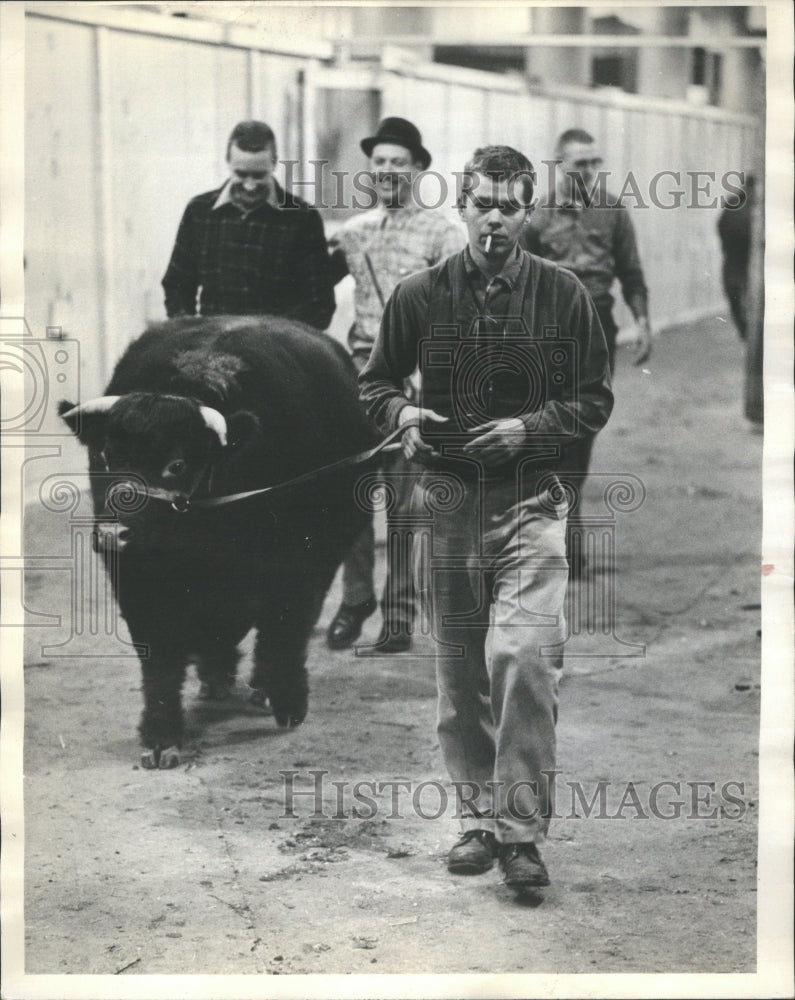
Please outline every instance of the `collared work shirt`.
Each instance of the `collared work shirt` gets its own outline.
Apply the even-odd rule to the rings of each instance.
[[[400,412],[407,403],[402,383],[419,365],[422,376],[421,405],[449,418],[454,417],[462,399],[473,391],[479,398],[493,357],[499,361],[507,338],[529,362],[525,375],[538,380],[537,391],[523,392],[521,377],[515,385],[513,366],[493,372],[497,390],[492,400],[482,400],[478,421],[489,418],[520,417],[528,429],[528,444],[536,442],[566,444],[575,439],[596,433],[608,419],[613,403],[606,342],[593,303],[576,277],[565,269],[530,254],[518,252],[519,271],[513,281],[506,310],[506,337],[484,337],[482,363],[468,368],[468,358],[477,357],[477,336],[470,333],[482,314],[480,305],[472,300],[467,269],[468,250],[400,282],[387,303],[378,338],[359,380],[361,397],[373,421],[385,434],[398,426]],[[524,459],[517,456],[494,474],[510,478]]]
[[[232,189],[233,181],[231,177],[221,189],[220,193],[213,207],[213,212],[228,204],[234,204],[232,197]],[[282,205],[279,200],[275,183],[273,181],[268,185],[266,196],[262,200],[261,204],[267,204],[276,209],[281,209]],[[251,209],[245,210],[237,206],[243,215],[260,207],[258,204]]]
[[[316,210],[274,184],[278,208],[266,202],[245,213],[224,197],[222,188],[196,196],[188,204],[180,224],[170,262],[163,280],[167,315],[270,314],[300,320],[319,329],[326,329],[336,307],[322,219]]]
[[[354,301],[356,322],[349,339],[349,347],[354,352],[369,353],[377,336],[385,304],[398,282],[414,272],[433,266],[465,245],[465,233],[442,213],[412,204],[398,209],[386,209],[381,205],[346,222],[329,242],[332,253],[332,265],[335,281],[350,273],[355,281]]]
[[[463,262],[469,285],[481,315],[494,317],[507,316],[511,294],[520,275],[522,262],[520,250],[517,246],[499,273],[490,279],[477,267],[467,246],[464,252]]]
[[[626,303],[644,315],[647,310],[647,292],[633,225],[628,210],[609,194],[604,200],[596,199],[590,206],[575,202],[563,204],[558,194],[557,201],[540,203],[525,228],[519,243],[525,250],[555,262],[574,272],[584,285],[598,307],[610,307],[614,301],[611,291],[615,278],[619,280]]]

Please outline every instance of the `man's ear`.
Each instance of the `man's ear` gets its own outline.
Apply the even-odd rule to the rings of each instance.
[[[227,447],[231,449],[240,449],[246,446],[261,430],[261,425],[257,416],[249,411],[238,411],[226,417],[227,431]]]

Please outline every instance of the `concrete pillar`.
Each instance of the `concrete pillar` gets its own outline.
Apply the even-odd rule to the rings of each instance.
[[[730,110],[748,113],[758,113],[763,110],[765,97],[765,73],[759,50],[746,48],[727,48],[723,56],[722,88],[720,106]]]
[[[688,48],[660,47],[640,47],[638,51],[637,74],[637,92],[646,96],[685,100],[690,79],[691,53]],[[652,11],[646,11],[649,22],[644,33],[652,35],[682,36],[688,33],[688,9],[672,7],[660,7]]]
[[[532,46],[525,50],[525,71],[528,77],[544,85],[564,84],[570,86],[588,86],[590,82],[588,50],[580,48]],[[583,8],[565,7],[533,7],[531,11],[531,24],[530,29],[535,36],[584,33],[584,12]]]

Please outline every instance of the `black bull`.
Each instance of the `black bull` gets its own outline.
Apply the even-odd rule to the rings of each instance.
[[[58,410],[88,450],[96,527],[116,596],[134,643],[141,645],[144,706],[140,727],[145,767],[176,767],[183,735],[181,692],[187,664],[195,660],[204,697],[223,696],[234,682],[240,640],[253,628],[257,631],[251,685],[262,704],[267,697],[279,726],[299,725],[308,711],[307,642],[335,572],[366,517],[354,500],[354,485],[362,467],[324,475],[308,485],[218,506],[202,506],[201,500],[272,486],[372,446],[375,435],[358,401],[355,372],[345,351],[333,340],[299,324],[271,317],[180,318],[152,328],[131,344],[119,362],[103,398],[76,407],[62,402]]]

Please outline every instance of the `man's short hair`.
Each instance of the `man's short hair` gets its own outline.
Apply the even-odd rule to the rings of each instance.
[[[233,144],[243,151],[253,153],[271,149],[275,157],[276,149],[276,139],[273,131],[266,123],[255,120],[248,120],[239,123],[235,126],[230,135],[227,146],[227,158],[228,160]]]
[[[570,128],[562,133],[557,140],[556,151],[556,156],[562,159],[564,147],[571,143],[592,144],[596,141],[593,136],[582,128]]]
[[[524,203],[528,206],[532,203],[535,183],[535,172],[531,161],[523,154],[512,147],[501,145],[478,147],[464,167],[463,177],[470,180],[463,183],[461,201],[465,192],[473,188],[471,180],[477,172],[498,182],[521,180],[524,191]]]

